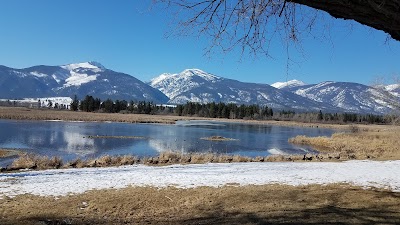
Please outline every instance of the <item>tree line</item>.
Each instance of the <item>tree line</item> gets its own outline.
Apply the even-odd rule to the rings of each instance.
[[[336,123],[340,124],[345,123],[380,124],[390,124],[399,119],[397,115],[380,115],[368,114],[346,113],[324,113],[320,110],[319,112],[296,112],[292,110],[282,110],[274,112],[273,109],[267,106],[260,106],[255,104],[247,105],[243,104],[239,105],[232,103],[213,102],[209,103],[202,103],[188,102],[185,104],[181,104],[174,106],[159,105],[148,101],[139,101],[113,100],[109,99],[102,101],[98,98],[94,98],[93,96],[87,95],[84,99],[80,100],[75,96],[70,106],[71,110],[75,111],[117,113],[151,114],[154,115],[167,115],[188,116],[210,118],[243,119],[289,121],[325,123]]]
[[[125,113],[148,114],[172,114],[174,109],[160,105],[157,105],[152,102],[144,101],[138,101],[136,102],[132,100],[129,102],[125,100],[118,100],[112,101],[114,100],[109,99],[102,101],[98,98],[94,98],[93,96],[87,95],[84,99],[80,100],[75,96],[69,108],[73,111],[95,112],[114,113]]]
[[[398,119],[398,115],[382,115],[368,114],[346,113],[324,113],[320,110],[319,112],[309,112],[297,113],[293,111],[286,111],[284,110],[279,112],[279,116],[276,117],[276,119],[291,121],[304,122],[332,123],[342,124],[343,123],[348,123],[371,124],[389,124],[393,123]]]
[[[260,106],[255,104],[249,105],[237,105],[233,103],[221,103],[223,102],[215,103],[216,102],[202,104],[200,103],[188,102],[182,105],[177,105],[174,112],[179,116],[194,116],[212,118],[242,119],[265,119],[273,117],[273,109],[266,106]]]

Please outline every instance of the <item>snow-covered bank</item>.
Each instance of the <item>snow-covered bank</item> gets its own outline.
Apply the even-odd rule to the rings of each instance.
[[[51,195],[55,196],[66,195],[70,193],[82,193],[88,190],[111,188],[121,188],[129,186],[151,186],[158,187],[175,186],[181,188],[186,188],[202,186],[209,186],[216,187],[228,184],[246,185],[279,184],[299,185],[316,184],[347,183],[359,186],[385,188],[398,192],[400,191],[400,160],[395,161],[354,161],[340,162],[300,163],[249,163],[213,164],[174,165],[162,167],[154,167],[141,165],[107,168],[95,168],[52,170],[42,171],[31,171],[18,173],[0,174],[0,197],[11,196],[28,193],[46,196]]]

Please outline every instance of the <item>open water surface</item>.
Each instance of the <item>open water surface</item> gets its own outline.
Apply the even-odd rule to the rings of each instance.
[[[91,158],[107,154],[112,155],[121,155],[130,154],[140,156],[154,156],[163,151],[175,151],[184,153],[205,152],[232,154],[236,154],[253,157],[274,154],[291,154],[296,153],[301,154],[314,151],[311,147],[291,145],[287,140],[297,135],[318,136],[330,136],[334,131],[330,129],[298,127],[289,127],[238,123],[228,123],[209,121],[178,121],[175,125],[155,124],[140,124],[118,123],[92,122],[33,121],[0,120],[0,148],[17,148],[32,153],[49,156],[59,156],[66,160],[71,160],[77,158]],[[98,136],[133,136],[142,137],[142,139],[91,138],[89,136]],[[236,140],[226,141],[211,141],[200,139],[211,136],[221,136]],[[12,158],[0,159],[0,166],[5,166],[11,162]]]

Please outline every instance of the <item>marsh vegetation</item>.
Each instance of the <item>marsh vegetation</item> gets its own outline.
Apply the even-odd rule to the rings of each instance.
[[[381,127],[382,129],[369,130],[368,128],[361,129],[359,128],[355,129],[353,125],[349,129],[350,132],[338,132],[329,137],[325,136],[315,137],[308,137],[303,135],[288,139],[290,143],[303,145],[312,146],[320,151],[318,152],[334,154],[341,157],[343,159],[364,159],[387,160],[396,160],[400,159],[400,141],[399,137],[400,127],[396,126],[387,126]]]

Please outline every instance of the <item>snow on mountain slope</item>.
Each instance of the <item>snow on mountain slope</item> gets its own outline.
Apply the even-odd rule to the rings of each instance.
[[[150,85],[158,89],[170,98],[170,103],[181,104],[185,103],[189,101],[202,103],[219,102],[242,104],[254,104],[267,105],[274,108],[281,108],[303,110],[321,110],[319,109],[333,110],[333,108],[327,107],[322,103],[318,103],[286,91],[280,90],[266,84],[246,83],[230,79],[223,78],[203,71],[198,69],[189,69],[177,74],[163,74],[151,80]]]
[[[151,86],[158,89],[171,99],[175,98],[182,93],[189,91],[206,83],[210,82],[214,83],[218,80],[221,80],[221,78],[198,69],[187,69],[182,72],[178,74],[171,74],[165,73],[151,80],[150,85]]]
[[[67,96],[72,97],[76,95],[80,98],[90,95],[106,100],[107,98],[125,100],[141,100],[152,101],[156,103],[166,103],[169,99],[158,90],[151,87],[139,80],[127,74],[117,72],[107,69],[99,63],[95,62],[85,62],[83,63],[77,63],[60,66],[45,66],[41,65],[23,69],[16,69],[0,66],[0,98],[11,98],[11,99],[31,97],[32,98],[54,96]]]
[[[271,86],[272,86],[279,89],[290,88],[300,86],[302,86],[307,85],[303,82],[298,80],[293,79],[295,80],[291,80],[286,82],[277,82],[272,84]]]
[[[388,95],[381,90],[357,83],[343,82],[334,82],[328,81],[322,83],[289,88],[287,90],[291,91],[296,94],[307,98],[314,101],[329,104],[333,107],[341,108],[341,111],[357,113],[367,113],[382,114],[390,112],[394,109],[393,105],[396,100],[394,97]]]
[[[385,89],[386,90],[391,94],[397,97],[400,97],[400,84],[390,84],[392,85],[388,85],[384,87]]]
[[[95,72],[100,72],[105,70],[104,65],[103,67],[100,63],[94,62],[83,62],[85,63],[81,63],[69,64],[61,66],[61,68],[71,71],[74,71],[78,69],[80,70],[83,69],[89,69]]]
[[[83,63],[69,64],[60,67],[68,71],[69,71],[70,75],[67,79],[65,79],[64,87],[75,86],[79,86],[83,84],[88,83],[92,81],[95,81],[99,75],[98,73],[100,72],[104,72],[105,68],[98,63],[87,62]]]

